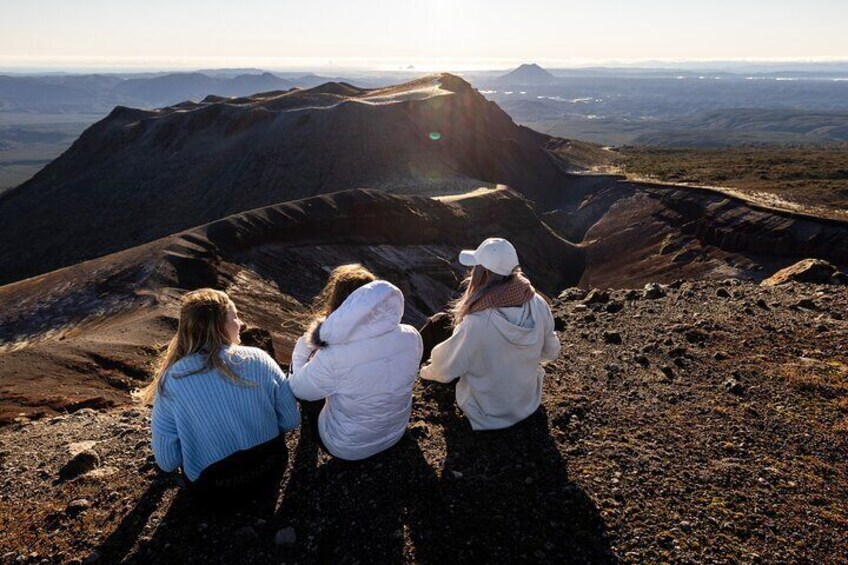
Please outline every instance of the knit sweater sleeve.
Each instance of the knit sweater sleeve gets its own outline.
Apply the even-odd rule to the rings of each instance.
[[[478,319],[476,315],[467,315],[455,329],[451,337],[433,348],[431,355],[431,362],[421,369],[420,375],[422,379],[446,383],[450,382],[468,372],[471,366],[471,361],[476,352],[479,335],[479,331],[475,331]]]
[[[175,470],[182,465],[182,453],[175,420],[171,406],[163,399],[157,398],[154,402],[151,424],[152,438],[152,450],[157,464],[163,471],[170,472]]]
[[[275,360],[269,355],[263,351],[259,350],[259,360],[264,371],[269,375],[271,384],[274,404],[279,429],[283,432],[291,430],[299,426],[300,422],[300,412],[285,375]]]

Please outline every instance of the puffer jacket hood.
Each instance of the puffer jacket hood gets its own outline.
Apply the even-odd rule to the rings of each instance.
[[[375,281],[356,290],[324,321],[319,330],[323,345],[317,349],[306,334],[298,340],[293,351],[289,387],[298,398],[310,401],[327,399],[318,421],[320,437],[330,453],[337,457],[353,460],[368,457],[393,445],[403,436],[410,417],[413,387],[422,354],[421,337],[414,328],[400,323],[404,311],[403,295],[397,287],[385,281]]]
[[[401,291],[394,285],[386,281],[379,280],[370,283],[354,291],[337,310],[330,314],[322,323],[319,331],[321,341],[329,345],[336,345],[350,343],[379,336],[396,329],[400,323],[404,312],[404,299]]]

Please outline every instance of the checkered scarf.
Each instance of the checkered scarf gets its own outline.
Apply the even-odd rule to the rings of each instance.
[[[482,311],[491,308],[512,307],[524,305],[532,299],[536,291],[528,279],[524,277],[521,273],[517,273],[508,282],[494,287],[471,305],[468,311],[469,314]]]

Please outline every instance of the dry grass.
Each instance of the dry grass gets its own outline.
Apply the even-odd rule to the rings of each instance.
[[[744,191],[765,192],[804,206],[820,206],[844,210],[848,205],[848,145],[805,148],[776,146],[709,149],[676,149],[637,147],[626,147],[617,151],[628,174],[638,177],[664,181],[726,187]]]

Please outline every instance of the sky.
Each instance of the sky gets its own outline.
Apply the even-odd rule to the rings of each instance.
[[[592,0],[367,0],[0,0],[0,68],[195,68],[253,66],[266,68],[345,67],[396,69],[412,65],[421,70],[500,69],[527,61],[555,67],[658,60],[848,60],[848,0]]]

